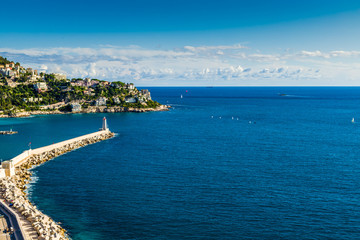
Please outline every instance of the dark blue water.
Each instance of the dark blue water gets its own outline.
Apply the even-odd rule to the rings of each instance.
[[[173,106],[172,111],[139,114],[133,113],[44,116],[22,119],[0,119],[0,129],[12,128],[19,131],[18,135],[0,137],[0,158],[6,159],[14,156],[27,148],[29,141],[36,147],[92,132],[100,127],[102,117],[106,115],[111,129],[118,134],[116,138],[89,146],[61,156],[34,170],[37,180],[30,190],[31,199],[38,207],[57,221],[61,221],[73,240],[114,239],[360,239],[360,124],[350,122],[353,117],[360,122],[360,88],[188,88],[150,88],[154,99]]]

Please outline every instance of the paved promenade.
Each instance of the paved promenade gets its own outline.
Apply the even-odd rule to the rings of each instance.
[[[10,224],[14,229],[14,235],[16,240],[28,240],[32,239],[28,237],[29,235],[28,233],[27,235],[21,225],[20,215],[15,212],[14,210],[10,208],[4,199],[1,199],[0,202],[0,210],[8,217]],[[3,231],[3,229],[0,230]]]
[[[6,229],[9,229],[9,227],[5,217],[0,217],[0,240],[11,240],[11,237],[9,232],[5,232]],[[5,213],[3,214],[7,216]]]

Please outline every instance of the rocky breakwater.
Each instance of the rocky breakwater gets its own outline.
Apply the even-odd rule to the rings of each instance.
[[[31,168],[32,168],[63,154],[78,148],[114,137],[114,133],[107,131],[101,131],[101,133],[65,144],[61,144],[59,147],[53,148],[50,147],[50,151],[44,151],[40,153],[30,155],[24,162],[20,162],[18,166],[16,166],[15,175],[11,177],[7,177],[0,180],[0,194],[17,212],[25,217],[30,223],[38,235],[38,239],[44,240],[47,239],[62,240],[69,239],[64,229],[57,223],[48,216],[41,212],[27,199],[26,188],[26,184],[28,184],[31,179]]]
[[[38,235],[37,239],[44,240],[50,239],[57,240],[64,240],[68,239],[66,232],[60,225],[54,222],[51,218],[44,214],[36,208],[36,206],[32,205],[26,197],[25,193],[18,188],[18,185],[15,178],[8,177],[0,180],[0,194],[9,205],[14,209],[17,214],[24,216],[26,220],[30,223],[34,230]],[[24,239],[28,239],[29,230],[25,231],[26,238]]]

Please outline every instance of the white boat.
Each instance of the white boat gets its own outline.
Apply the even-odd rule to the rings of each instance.
[[[351,121],[353,123],[355,123],[355,119],[353,117]]]
[[[181,98],[183,98],[183,95],[181,93]]]

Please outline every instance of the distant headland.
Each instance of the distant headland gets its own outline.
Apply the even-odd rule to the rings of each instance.
[[[169,106],[163,105],[151,99],[150,92],[146,89],[139,90],[131,83],[126,83],[118,81],[111,82],[96,79],[84,78],[77,78],[67,79],[66,75],[61,73],[49,73],[39,72],[31,68],[25,68],[19,63],[10,61],[6,58],[0,57],[0,118],[13,117],[24,117],[32,115],[49,114],[84,113],[107,112],[132,112],[163,111],[168,110]]]

